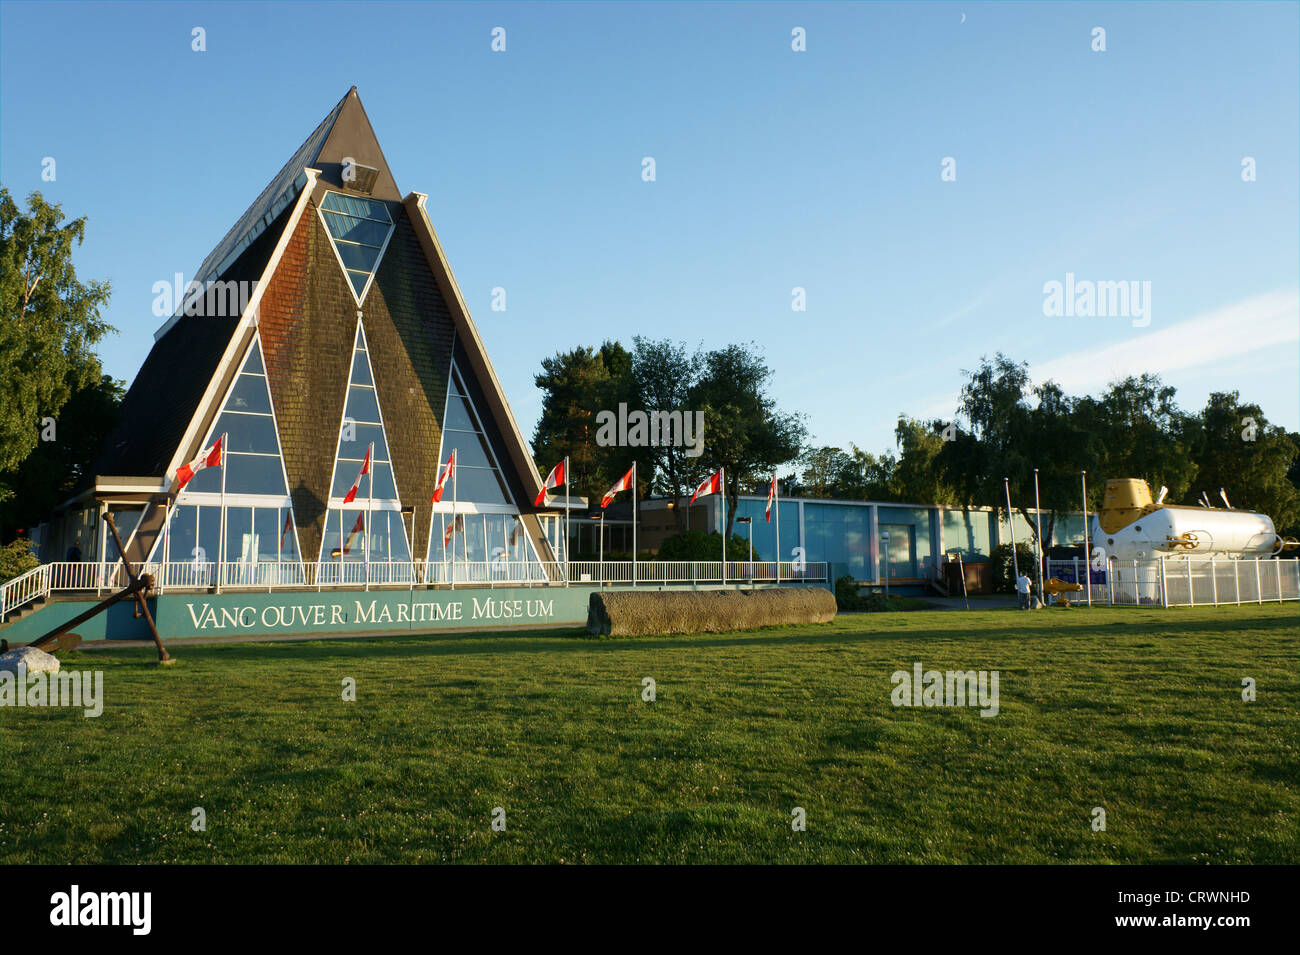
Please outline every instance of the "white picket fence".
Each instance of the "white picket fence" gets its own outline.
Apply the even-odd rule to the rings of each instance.
[[[1165,557],[1140,560],[1109,560],[1103,569],[1095,565],[1089,567],[1081,558],[1071,561],[1047,560],[1045,578],[1054,576],[1062,580],[1087,585],[1091,579],[1091,601],[1107,605],[1186,606],[1215,606],[1300,600],[1300,560],[1268,558],[1236,559],[1212,555],[1208,557]],[[1088,602],[1089,592],[1069,594],[1072,603]]]
[[[388,562],[338,561],[314,563],[282,562],[153,562],[135,566],[136,573],[154,577],[154,592],[209,590],[260,590],[405,587],[444,586],[496,587],[501,586],[562,586],[566,583],[614,586],[711,585],[723,583],[723,562],[637,561],[573,562],[514,562],[499,560],[470,562]],[[0,586],[0,620],[25,605],[57,592],[106,594],[127,586],[128,574],[120,561],[106,563],[84,562],[55,562],[42,565]],[[828,565],[818,562],[727,561],[725,572],[726,583],[759,584],[825,582]]]

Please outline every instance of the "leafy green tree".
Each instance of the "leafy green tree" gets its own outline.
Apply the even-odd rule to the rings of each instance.
[[[1232,506],[1268,514],[1279,530],[1293,527],[1300,519],[1300,493],[1287,475],[1300,454],[1300,448],[1282,427],[1270,425],[1258,404],[1240,402],[1239,392],[1212,393],[1200,415],[1189,420],[1185,435],[1196,469],[1190,496],[1196,499],[1203,490],[1213,503],[1218,503],[1220,489],[1224,490]]]
[[[900,455],[888,482],[889,499],[904,502],[945,505],[953,505],[959,503],[959,492],[946,481],[940,460],[945,444],[942,434],[945,423],[937,421],[928,424],[902,415],[897,422],[895,433]]]
[[[49,515],[57,505],[71,496],[92,476],[96,459],[117,422],[117,415],[124,392],[123,383],[103,375],[98,381],[75,392],[60,411],[51,439],[40,441],[36,449],[7,477],[14,492],[10,499],[0,503],[0,533],[5,539],[20,529],[26,530]]]
[[[797,489],[801,496],[820,498],[830,498],[840,496],[840,482],[848,469],[852,466],[852,458],[838,447],[823,446],[809,449],[800,457],[799,462],[802,468]]]
[[[847,501],[893,501],[891,488],[898,462],[888,451],[878,457],[868,451],[864,451],[855,444],[851,443],[836,483],[836,496]]]
[[[1090,509],[1101,504],[1105,479],[1133,477],[1145,479],[1154,492],[1161,486],[1169,487],[1171,501],[1180,500],[1187,492],[1197,469],[1183,436],[1187,433],[1187,419],[1175,402],[1175,389],[1162,383],[1158,376],[1145,374],[1113,382],[1099,398],[1079,398],[1076,403],[1076,415],[1080,429],[1088,435],[1088,452],[1095,465],[1088,468]]]
[[[72,263],[73,249],[84,240],[86,218],[65,221],[61,206],[49,204],[38,191],[29,195],[27,212],[22,211],[6,189],[0,188],[0,307],[4,320],[0,324],[0,473],[0,499],[12,496],[12,472],[37,446],[44,418],[57,418],[71,394],[100,380],[100,363],[92,348],[112,329],[101,319],[100,310],[110,298],[110,285],[102,281],[81,282]]]
[[[691,414],[690,393],[698,375],[700,360],[698,356],[688,354],[685,344],[667,340],[655,341],[636,335],[630,365],[632,400],[629,406],[645,411],[678,411],[684,415]],[[687,454],[688,448],[681,444],[666,443],[643,449],[637,463],[648,465],[644,470],[651,491],[675,499],[691,492],[690,480],[699,470]],[[679,534],[686,530],[686,508],[674,507],[672,511]]]
[[[741,489],[754,487],[769,480],[774,468],[797,457],[806,436],[806,427],[800,415],[781,412],[767,390],[771,374],[753,343],[746,345],[733,344],[704,354],[701,359],[701,374],[690,393],[689,407],[705,412],[704,456],[699,461],[701,471],[726,467],[724,492],[728,498],[728,537],[732,534],[738,497]]]
[[[949,502],[996,506],[1004,504],[1006,489],[1010,490],[1013,505],[1042,541],[1051,541],[1058,513],[1079,508],[1079,470],[1087,466],[1089,444],[1074,401],[1052,381],[1032,388],[1027,363],[1013,361],[1000,353],[991,361],[984,358],[962,388],[961,412],[970,424],[970,432],[957,430],[954,441],[946,442],[935,459],[950,491]],[[1040,527],[1034,510],[1036,468],[1038,497],[1046,526]]]
[[[630,397],[631,356],[619,343],[606,342],[599,350],[584,346],[543,359],[541,373],[535,377],[535,383],[543,392],[542,413],[532,440],[533,453],[543,479],[555,463],[569,455],[574,494],[599,497],[623,471],[614,476],[613,449],[602,448],[596,444],[596,414],[603,409],[615,409]]]

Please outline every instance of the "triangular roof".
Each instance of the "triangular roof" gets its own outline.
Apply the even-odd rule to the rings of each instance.
[[[388,274],[381,260],[376,284],[377,298],[362,305],[366,315],[388,316],[390,306],[402,312],[373,330],[374,344],[400,374],[400,398],[431,407],[437,420],[427,427],[440,430],[446,379],[453,357],[472,380],[480,413],[493,421],[501,464],[510,463],[510,483],[520,509],[528,512],[542,484],[527,444],[515,420],[424,207],[426,196],[417,192],[401,196],[354,86],[334,107],[207,258],[195,278],[202,281],[236,278],[257,283],[247,307],[239,317],[174,316],[162,330],[123,404],[122,423],[97,471],[105,475],[152,474],[164,485],[179,464],[191,458],[253,333],[264,296],[271,311],[307,323],[348,284],[331,258],[332,276],[323,273],[315,254],[330,241],[315,209],[327,190],[349,189],[341,176],[345,159],[377,170],[368,195],[390,204],[398,223]],[[331,380],[315,403],[333,405],[332,337],[317,344],[300,340],[288,353],[281,344],[280,357],[301,372]],[[434,282],[413,278],[403,270],[415,261],[427,266]],[[291,328],[278,321],[292,339],[317,337],[308,326]],[[428,441],[421,437],[420,450],[407,466],[424,469]],[[294,381],[279,374],[286,401],[297,398]],[[418,504],[423,490],[414,479],[402,490]],[[275,352],[270,326],[263,328],[264,349]],[[336,385],[346,388],[346,369]],[[277,372],[271,368],[273,392]],[[286,446],[286,467],[292,455]]]
[[[371,196],[387,201],[400,201],[402,197],[354,85],[305,140],[216,246],[210,251],[194,274],[194,280],[202,284],[220,280],[244,252],[294,201],[306,185],[305,169],[317,169],[320,173],[320,180],[341,187],[344,160],[378,169]],[[154,335],[159,339],[177,323],[175,314]]]

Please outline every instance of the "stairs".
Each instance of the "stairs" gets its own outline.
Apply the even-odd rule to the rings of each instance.
[[[0,629],[37,612],[49,603],[49,597],[40,597],[23,605],[6,615],[3,621],[0,621]]]

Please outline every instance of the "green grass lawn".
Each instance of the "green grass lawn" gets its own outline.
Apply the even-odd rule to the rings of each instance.
[[[105,712],[89,720],[78,710],[0,708],[0,863],[177,862],[866,862],[1293,863],[1299,861],[1300,616],[1290,604],[1238,608],[924,612],[842,615],[829,625],[689,637],[594,640],[570,631],[175,648],[172,668],[147,667],[147,650],[79,651],[66,658],[64,668],[104,670]],[[894,708],[890,676],[918,661],[928,669],[999,669],[1001,713],[984,719],[974,709]],[[206,809],[207,831],[191,831],[191,808]],[[642,678],[657,681],[657,701],[641,702]],[[806,809],[807,831],[792,832],[791,809]],[[357,702],[342,701],[342,680],[356,679]],[[1257,681],[1257,701],[1242,702],[1244,677]],[[1107,831],[1092,831],[1092,809],[1107,811]],[[506,831],[491,830],[492,811],[506,809]]]

